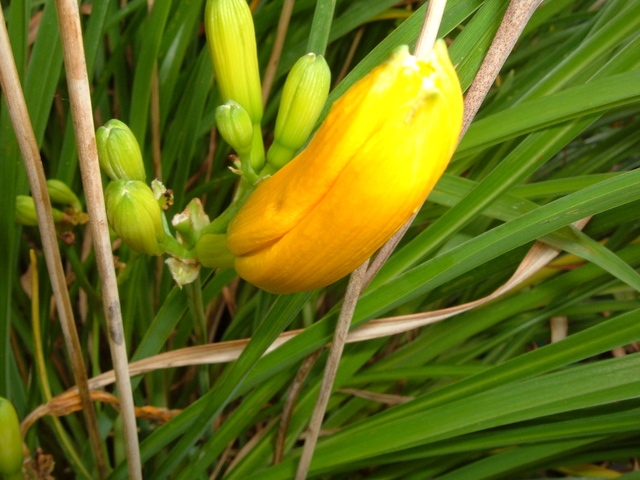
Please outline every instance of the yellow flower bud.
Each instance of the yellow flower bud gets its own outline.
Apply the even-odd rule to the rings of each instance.
[[[113,118],[97,130],[96,137],[100,166],[112,180],[130,180],[145,181],[146,177],[142,156],[139,145],[133,133],[126,124]]]
[[[250,117],[245,108],[230,99],[225,104],[218,107],[215,114],[218,130],[227,143],[237,152],[240,157],[249,156],[252,147],[253,135],[253,125]]]
[[[19,422],[17,414],[11,402],[0,396],[0,474],[3,478],[12,479],[22,478],[22,467],[23,459],[22,438],[20,432]]]
[[[252,15],[246,0],[208,0],[205,12],[205,26],[209,49],[213,63],[219,90],[223,101],[234,100],[245,108],[249,114],[254,124],[260,123],[263,114],[262,101],[255,34]]]
[[[105,197],[107,216],[110,225],[116,232],[134,251],[148,255],[159,255],[163,253],[166,236],[163,226],[161,208],[152,191],[144,182],[138,181],[117,180],[109,184],[106,190]]]
[[[23,195],[18,195],[16,198],[15,222],[27,226],[38,226],[38,221],[34,200],[31,196]],[[52,207],[52,211],[54,222],[59,222],[62,220],[63,216],[62,212]]]
[[[267,160],[275,167],[279,169],[291,160],[299,149],[306,143],[325,104],[330,88],[331,73],[328,65],[323,56],[310,53],[299,59],[293,67],[286,80],[278,113],[274,136],[274,141],[267,154]]]
[[[253,144],[251,154],[251,162],[255,171],[259,170],[264,162],[264,148],[260,124],[263,114],[262,97],[254,25],[250,9],[246,0],[208,0],[205,11],[205,27],[209,49],[222,101],[233,100],[246,109],[253,123]]]
[[[445,169],[456,147],[462,121],[462,95],[458,79],[443,42],[438,42],[427,59],[420,60],[409,54],[406,47],[396,51],[389,61],[373,70],[335,102],[328,116],[305,150],[281,170],[258,186],[231,223],[228,230],[228,248],[236,257],[235,268],[242,278],[272,293],[288,293],[319,288],[340,279],[361,264],[388,240],[419,208]]]
[[[76,194],[62,181],[55,179],[49,179],[46,183],[48,193],[52,202],[58,203],[71,206],[75,212],[82,212],[82,206]]]

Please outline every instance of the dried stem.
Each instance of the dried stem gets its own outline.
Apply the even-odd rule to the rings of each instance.
[[[32,307],[31,312],[36,366],[43,396],[48,404],[53,398],[48,378],[44,356],[39,314],[40,310],[39,299],[39,280],[37,262],[37,257],[35,251],[31,248],[30,252],[31,288],[31,303]],[[53,424],[58,434],[61,444],[72,462],[84,478],[91,480],[92,477],[85,467],[82,461],[78,456],[77,449],[72,443],[65,431],[59,417],[52,417]]]
[[[155,179],[162,180],[161,151],[160,124],[160,106],[159,83],[158,64],[156,60],[154,64],[152,75],[150,111],[151,121],[152,153],[153,160]],[[147,0],[148,13],[152,12],[155,0]]]
[[[433,48],[444,12],[446,4],[446,0],[430,0],[420,34],[417,41],[414,55],[420,59],[425,59],[429,54]]]
[[[160,105],[159,86],[158,67],[156,62],[153,70],[151,88],[151,102],[150,106],[152,146],[152,150],[154,173],[155,178],[162,181],[161,150],[160,125]]]
[[[71,109],[77,141],[79,160],[97,263],[103,294],[104,312],[107,326],[110,349],[115,372],[118,391],[120,397],[128,464],[129,478],[136,480],[142,478],[140,457],[133,400],[118,291],[108,230],[96,144],[89,84],[77,2],[73,0],[56,0],[65,67],[70,99]]]
[[[285,0],[282,7],[273,48],[265,73],[262,84],[262,93],[263,105],[265,107],[272,87],[277,69],[280,59],[290,20],[294,6],[296,0]]]
[[[342,67],[335,80],[333,85],[334,89],[343,80],[347,73],[355,55],[355,53],[363,35],[365,29],[362,25],[357,31],[352,42],[348,52],[346,56]]]
[[[309,469],[325,413],[331,393],[341,357],[359,296],[361,292],[368,264],[368,260],[351,274],[345,297],[329,352],[324,374],[315,408],[312,414],[303,449],[296,475],[295,480],[305,480]]]
[[[321,353],[323,349],[319,349],[306,357],[299,369],[293,381],[285,402],[281,417],[280,422],[275,441],[273,464],[279,464],[284,456],[285,444],[288,429],[293,413],[295,405],[300,394],[305,381],[311,370]]]
[[[67,350],[70,358],[75,381],[82,401],[84,417],[100,478],[106,478],[108,469],[100,436],[95,411],[90,399],[87,375],[68,291],[56,234],[49,196],[47,191],[45,176],[35,135],[32,126],[18,75],[2,10],[0,10],[0,80],[5,96],[9,112],[23,158],[36,208],[42,244]]]
[[[462,138],[479,109],[495,79],[531,16],[542,0],[512,0],[501,23],[484,60],[465,97],[463,123],[460,138]],[[366,284],[367,286],[382,267],[404,235],[415,218],[416,213],[406,223],[380,250],[367,273]],[[428,14],[424,23],[427,24]],[[418,44],[422,43],[419,39]]]
[[[463,124],[460,138],[462,138],[479,109],[507,58],[530,18],[542,0],[512,0],[507,9],[485,58],[470,87],[465,96]]]

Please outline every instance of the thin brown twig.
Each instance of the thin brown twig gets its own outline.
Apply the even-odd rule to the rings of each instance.
[[[161,150],[160,121],[160,102],[159,87],[158,66],[156,60],[152,75],[151,92],[150,113],[151,121],[152,153],[154,172],[155,178],[161,181],[162,177]]]
[[[311,370],[321,353],[323,349],[319,349],[314,352],[305,358],[296,375],[292,383],[284,405],[275,441],[273,463],[275,465],[280,463],[284,455],[286,437],[291,418],[293,414],[294,408],[305,381]]]
[[[75,380],[81,398],[86,425],[100,478],[107,478],[108,468],[98,428],[96,414],[90,399],[87,375],[68,290],[57,239],[49,195],[46,186],[46,180],[38,147],[18,75],[2,10],[0,10],[0,79],[15,132],[23,158],[36,208],[40,233],[47,266],[57,307],[61,325]]]
[[[233,449],[235,442],[236,444],[236,439],[233,439],[227,446],[222,454],[218,460],[214,469],[210,475],[208,480],[215,480],[220,472],[221,472],[223,468],[225,463],[229,457]]]
[[[76,0],[56,0],[62,47],[72,115],[77,142],[79,162],[90,221],[96,259],[103,295],[104,312],[107,326],[110,349],[116,377],[116,381],[121,403],[129,477],[135,480],[142,479],[140,455],[133,398],[128,367],[128,361],[117,285],[105,208],[92,113],[92,107],[78,7]]]
[[[355,309],[362,287],[368,264],[368,259],[352,273],[347,288],[328,357],[318,397],[310,421],[303,449],[296,473],[295,480],[305,480],[307,476],[332,389]]]
[[[462,138],[479,109],[495,80],[499,72],[531,16],[543,0],[512,0],[509,5],[483,62],[465,96],[463,124],[460,138]]]
[[[159,85],[158,64],[156,60],[154,64],[152,75],[150,107],[151,125],[152,149],[152,154],[155,178],[161,181],[162,179],[161,152],[160,121],[160,104]],[[152,11],[155,0],[148,0],[147,3],[149,13]]]
[[[274,82],[275,76],[280,59],[290,20],[294,6],[296,0],[284,0],[277,28],[276,35],[272,51],[265,73],[262,84],[262,94],[263,106],[265,106]]]
[[[339,73],[334,81],[334,88],[343,80],[347,73],[353,59],[354,55],[363,35],[365,29],[363,25],[357,31],[352,42],[342,67]]]

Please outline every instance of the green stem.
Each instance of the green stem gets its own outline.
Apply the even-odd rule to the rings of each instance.
[[[222,234],[226,232],[229,224],[238,212],[250,195],[258,185],[253,184],[244,178],[241,178],[238,188],[230,205],[206,227],[200,231],[200,236],[207,234]],[[278,170],[267,162],[258,175],[259,179],[272,175]]]
[[[307,49],[307,53],[315,53],[319,55],[324,55],[328,41],[332,22],[336,0],[318,0],[316,7],[308,40]]]
[[[50,387],[43,350],[43,346],[40,327],[39,310],[39,278],[37,266],[37,262],[34,250],[30,250],[30,254],[32,278],[32,326],[34,341],[34,350],[36,362],[36,367],[43,397],[47,403],[52,399],[52,393]],[[71,440],[67,435],[58,417],[53,416],[52,421],[57,432],[63,448],[69,456],[70,460],[75,464],[79,474],[90,480],[92,477],[77,454],[77,448],[72,444]],[[22,474],[19,471],[21,479]]]
[[[202,288],[200,275],[198,275],[195,281],[186,285],[185,286],[188,299],[189,308],[194,319],[194,327],[196,335],[196,344],[203,345],[207,343],[207,334],[206,315],[204,309],[202,295]],[[210,387],[209,377],[206,367],[199,372],[199,381],[202,392],[207,392]]]

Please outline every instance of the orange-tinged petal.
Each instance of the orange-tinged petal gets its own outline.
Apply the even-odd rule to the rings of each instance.
[[[228,249],[236,256],[235,267],[241,277],[270,292],[285,293],[314,289],[336,281],[360,265],[392,236],[420,206],[444,170],[456,145],[462,118],[462,98],[458,81],[443,45],[438,45],[429,61],[417,61],[406,49],[396,52],[390,61],[373,70],[338,100],[307,148],[282,170],[258,187],[230,225],[228,233]]]

